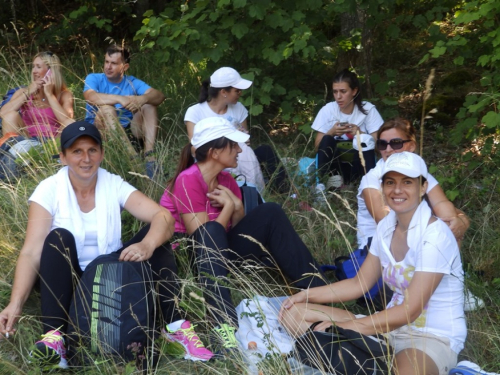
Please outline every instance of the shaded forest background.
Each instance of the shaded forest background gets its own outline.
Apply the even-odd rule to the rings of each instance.
[[[500,81],[500,0],[461,1],[453,0],[209,0],[173,1],[145,0],[131,1],[88,0],[0,0],[0,92],[30,81],[31,59],[37,51],[51,50],[60,56],[65,67],[65,77],[75,97],[77,118],[84,116],[83,81],[88,73],[102,71],[104,49],[112,41],[131,45],[133,53],[130,72],[166,94],[167,99],[160,107],[160,158],[167,173],[174,169],[180,147],[186,140],[183,118],[186,108],[196,102],[200,83],[220,66],[232,66],[254,83],[241,100],[249,110],[253,144],[264,139],[275,146],[281,157],[314,156],[310,126],[318,110],[332,98],[330,82],[337,71],[348,67],[356,71],[363,81],[363,97],[376,105],[385,120],[397,115],[410,119],[422,135],[423,155],[450,200],[470,216],[471,225],[461,249],[467,276],[467,288],[485,301],[487,308],[468,314],[468,341],[460,359],[471,359],[491,371],[500,370],[500,299],[500,204],[499,165],[500,116],[498,108]],[[24,237],[28,197],[36,183],[59,167],[50,157],[45,165],[36,160],[32,178],[24,178],[20,184],[0,188],[0,228],[4,228],[0,244],[0,305],[9,299],[13,266]],[[303,239],[322,262],[330,262],[354,243],[355,231],[351,224],[356,217],[333,195],[329,200],[334,209],[322,209],[322,215],[299,213],[297,202],[285,197],[283,205]],[[118,148],[108,147],[104,167],[125,177],[134,185],[157,200],[165,185],[153,183],[128,172],[142,172],[142,165],[126,159]],[[39,333],[35,323],[25,325],[17,346],[0,346],[0,370],[19,365],[21,374],[28,368],[20,349],[31,344]],[[341,193],[348,206],[356,207],[354,187]],[[435,74],[428,84],[432,94],[423,106],[424,91],[431,71]],[[126,224],[127,234],[136,232],[140,224],[130,220]],[[298,183],[303,198],[311,193]],[[29,310],[35,315],[39,310],[36,301]],[[340,235],[333,221],[348,234]],[[200,372],[181,368],[182,373]]]

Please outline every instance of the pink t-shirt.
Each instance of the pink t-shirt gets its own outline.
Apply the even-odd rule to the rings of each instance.
[[[181,215],[185,213],[189,213],[206,212],[210,221],[216,220],[223,208],[212,207],[207,196],[208,190],[208,186],[204,180],[197,163],[185,170],[177,177],[172,194],[167,188],[160,200],[160,205],[168,209],[171,213],[175,220],[175,233],[186,233],[186,229],[182,220]],[[229,189],[241,200],[241,192],[235,180],[229,173],[222,171],[218,176],[218,182]],[[229,223],[227,229],[229,229],[231,224]]]
[[[53,137],[57,135],[60,125],[51,107],[43,108],[39,108],[34,106],[30,100],[21,109],[21,116],[26,126],[26,131],[30,137],[40,136],[47,137]]]

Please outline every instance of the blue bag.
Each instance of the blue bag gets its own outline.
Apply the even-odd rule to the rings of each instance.
[[[339,280],[354,278],[368,254],[368,246],[363,247],[365,248],[355,250],[348,256],[339,256],[334,261],[334,265],[324,265],[319,268],[324,272],[330,270],[335,272],[335,276]],[[381,277],[374,286],[362,297],[358,299],[358,303],[362,305],[366,305],[370,307],[374,306],[378,310],[385,309],[386,304],[392,298],[392,291],[387,287],[385,285]]]

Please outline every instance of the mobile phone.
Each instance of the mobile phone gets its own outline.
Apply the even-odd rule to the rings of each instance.
[[[348,122],[339,122],[339,126],[338,124],[339,127],[344,127],[348,125]]]
[[[46,78],[51,76],[52,74],[51,69],[49,68],[46,73],[42,79],[46,79]]]

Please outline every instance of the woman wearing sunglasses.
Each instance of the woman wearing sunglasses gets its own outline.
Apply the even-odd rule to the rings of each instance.
[[[384,201],[380,188],[380,181],[386,160],[393,154],[406,151],[414,152],[417,146],[415,129],[406,119],[396,118],[387,121],[381,126],[377,133],[376,147],[382,158],[362,179],[358,191],[358,212],[357,217],[358,229],[357,236],[359,249],[370,243],[376,231],[377,223],[390,212]],[[459,242],[462,238],[469,225],[468,217],[461,211],[455,208],[453,204],[447,199],[445,194],[435,178],[429,173],[428,178],[427,194],[430,205],[437,217],[446,222]]]
[[[54,137],[59,134],[59,129],[73,122],[73,96],[65,84],[61,71],[61,64],[59,59],[53,52],[47,51],[36,54],[32,66],[31,82],[27,87],[17,90],[13,95],[10,101],[3,106],[0,111],[0,116],[3,120],[1,125],[4,137],[9,133],[13,135],[22,135],[28,138],[36,138],[41,139]]]
[[[306,289],[283,301],[280,313],[281,322],[293,336],[299,336],[309,329],[316,331],[326,331],[333,325],[359,332],[366,335],[383,334],[394,350],[392,355],[386,358],[392,360],[392,375],[447,375],[450,369],[456,365],[458,353],[463,349],[467,333],[463,304],[464,296],[464,276],[459,249],[451,231],[443,221],[435,217],[425,198],[429,176],[423,159],[409,151],[389,156],[380,174],[382,192],[391,211],[379,224],[369,252],[356,277],[320,287]],[[324,305],[328,303],[342,303],[358,298],[368,291],[380,277],[394,293],[386,308],[369,316],[355,315],[345,309]]]

